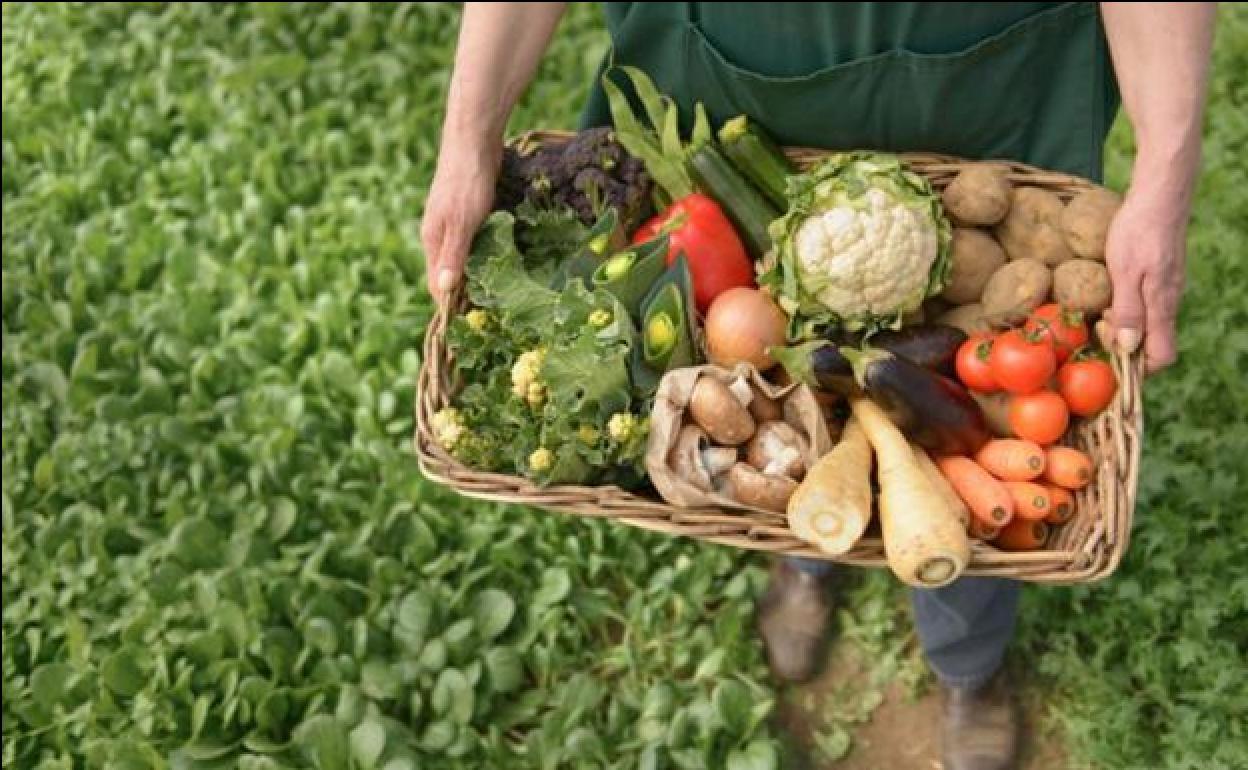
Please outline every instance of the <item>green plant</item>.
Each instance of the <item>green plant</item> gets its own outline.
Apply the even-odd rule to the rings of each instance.
[[[766,720],[772,705],[748,615],[762,575],[736,552],[456,497],[422,479],[408,450],[420,344],[430,313],[416,222],[431,169],[457,13],[450,5],[209,6],[111,5],[4,6],[3,248],[3,710],[5,767],[216,768],[659,767],[775,767]],[[594,10],[575,8],[517,120],[571,123],[591,65],[581,44],[601,38]]]

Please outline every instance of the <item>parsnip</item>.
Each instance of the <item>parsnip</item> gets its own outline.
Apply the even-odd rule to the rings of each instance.
[[[912,449],[919,464],[948,507],[958,519],[963,528],[967,527],[971,518],[969,510],[964,502],[959,496],[928,454],[922,447],[912,444]]]
[[[957,579],[965,569],[970,557],[970,546],[966,531],[917,460],[909,442],[881,409],[867,397],[856,397],[851,400],[852,409],[875,452],[879,487],[879,511],[887,561],[900,580],[915,587],[934,588],[946,585]]]
[[[786,514],[790,528],[797,536],[831,555],[845,554],[861,538],[870,521],[872,510],[871,474],[873,463],[871,446],[857,420],[852,417],[845,424],[840,443],[816,462],[789,501]]]

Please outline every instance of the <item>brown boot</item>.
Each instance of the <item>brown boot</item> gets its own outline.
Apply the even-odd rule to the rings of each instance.
[[[821,651],[830,610],[823,579],[801,571],[783,560],[778,560],[772,569],[768,589],[760,601],[759,625],[773,673],[780,678],[794,682],[808,681],[818,672]]]
[[[945,705],[943,739],[943,770],[1008,770],[1016,767],[1018,744],[1019,720],[1017,707],[1004,672],[1000,672],[980,689],[945,687]]]

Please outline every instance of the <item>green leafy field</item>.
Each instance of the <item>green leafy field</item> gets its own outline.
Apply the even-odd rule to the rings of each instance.
[[[422,480],[409,453],[414,373],[430,308],[416,230],[436,145],[458,14],[450,5],[5,5],[3,13],[3,715],[5,768],[138,768],[779,767],[782,742],[769,720],[775,698],[751,623],[765,563],[747,554],[519,508],[469,503]],[[1248,765],[1243,664],[1248,636],[1248,538],[1243,457],[1248,450],[1248,233],[1248,12],[1223,10],[1205,164],[1193,227],[1180,365],[1147,385],[1147,438],[1136,535],[1120,575],[1100,586],[1028,591],[1015,664],[1051,693],[1051,711],[1081,762],[1098,767],[1234,768]],[[512,126],[571,126],[606,42],[597,8],[581,5],[569,16]],[[881,597],[895,602],[901,592],[881,572],[864,581],[849,612],[878,615]],[[1110,180],[1125,182],[1128,135],[1116,134]]]

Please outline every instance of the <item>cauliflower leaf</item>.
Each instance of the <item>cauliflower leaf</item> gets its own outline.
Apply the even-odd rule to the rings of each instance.
[[[442,445],[464,463],[480,469],[523,475],[542,485],[561,483],[618,483],[631,486],[643,479],[644,425],[622,440],[610,435],[607,426],[612,416],[637,410],[630,374],[631,353],[640,343],[628,310],[611,291],[589,288],[582,280],[562,280],[559,274],[546,269],[551,260],[568,259],[591,245],[562,239],[564,234],[534,235],[550,252],[532,256],[516,245],[513,215],[501,211],[491,215],[476,237],[466,273],[468,295],[473,306],[451,320],[447,334],[457,379],[463,386],[448,409],[440,415],[436,429]],[[563,228],[563,222],[549,221],[551,228]]]

